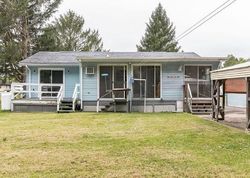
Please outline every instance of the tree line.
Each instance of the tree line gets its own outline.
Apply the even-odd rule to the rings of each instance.
[[[24,80],[24,69],[17,64],[24,59],[39,51],[104,51],[103,42],[98,30],[85,27],[85,19],[80,15],[71,10],[61,15],[52,22],[49,21],[57,10],[62,1],[63,0],[0,0],[0,80],[3,83],[8,83],[12,81],[18,81],[20,82]],[[175,38],[175,27],[168,17],[166,11],[160,3],[153,12],[146,26],[145,34],[143,36],[139,44],[136,46],[138,51],[153,51],[176,52],[180,51],[181,48]],[[233,60],[231,55],[231,60]]]

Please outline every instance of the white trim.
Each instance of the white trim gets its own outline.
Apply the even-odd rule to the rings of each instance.
[[[26,67],[28,70],[28,82],[31,83],[31,70],[27,65]],[[31,92],[29,92],[29,98],[31,98]],[[31,91],[30,84],[29,86],[29,91]]]
[[[99,112],[100,104],[100,100],[98,100],[100,96],[99,91],[99,72],[100,74],[99,68],[99,64],[96,65],[97,69],[97,77],[96,75],[97,82],[96,80],[97,84],[97,92],[96,90],[97,94],[96,96],[97,96],[96,100],[97,100],[96,110],[97,114]]]
[[[81,97],[80,95],[81,104],[80,102],[81,106],[81,110],[83,110],[83,71],[82,62],[79,66],[79,72],[80,76],[79,74],[80,86],[80,93]]]
[[[51,67],[53,68],[38,68],[38,85],[42,84],[40,82],[40,71],[43,70],[59,71],[63,71],[63,97],[65,97],[65,92],[66,90],[65,85],[66,87],[65,82],[65,68],[55,68]]]
[[[159,63],[155,64],[156,63],[152,64],[147,64],[143,63],[145,64],[131,64],[131,71],[132,77],[134,77],[133,72],[134,66],[155,66],[153,67],[158,66],[160,66],[160,86],[161,84],[160,89],[160,97],[158,98],[145,98],[149,101],[151,100],[153,101],[162,100],[162,88],[163,90],[162,85],[162,64]],[[133,83],[131,87],[132,100],[144,100],[140,98],[134,98],[133,93]]]
[[[55,67],[60,66],[61,67],[65,66],[68,67],[73,66],[71,67],[79,66],[80,62],[79,64],[62,64],[54,63],[40,64],[25,63],[22,63],[18,66],[27,66],[38,67],[42,66],[43,67],[50,66]]]
[[[85,74],[88,75],[94,75],[95,73],[95,67],[91,66],[86,66],[85,69]],[[93,72],[92,73],[88,73],[88,69],[91,68],[92,68]]]
[[[97,61],[106,62],[119,62],[123,63],[134,62],[148,62],[146,63],[151,62],[153,63],[158,62],[182,62],[197,61],[201,61],[218,62],[222,60],[226,60],[228,58],[220,57],[178,57],[174,58],[158,57],[107,57],[109,58],[101,57],[87,57],[81,58],[76,59],[81,62],[99,62]]]

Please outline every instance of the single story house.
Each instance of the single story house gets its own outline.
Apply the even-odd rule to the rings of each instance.
[[[20,62],[20,66],[26,67],[26,76],[25,83],[13,83],[11,87],[12,97],[12,110],[20,112],[25,111],[74,111],[78,109],[82,111],[125,111],[130,112],[134,111],[149,112],[181,112],[186,109],[192,112],[210,112],[211,108],[211,93],[212,87],[210,77],[210,71],[218,69],[221,63],[226,58],[216,57],[201,57],[195,53],[179,52],[181,53],[163,52],[39,52]],[[201,107],[197,105],[203,104]]]

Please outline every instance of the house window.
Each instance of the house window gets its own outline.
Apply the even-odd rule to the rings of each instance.
[[[210,76],[211,66],[185,66],[185,79],[186,83],[189,83],[193,97],[199,97],[204,98],[211,97],[211,83]]]
[[[41,70],[40,71],[40,84],[44,84],[41,87],[41,91],[43,92],[41,96],[44,97],[56,97],[57,95],[57,93],[52,93],[54,92],[58,92],[60,90],[60,86],[50,86],[53,84],[63,84],[63,70],[48,70],[43,69]]]
[[[160,88],[161,88],[160,70],[160,66],[133,66],[133,76],[134,80],[133,89],[133,97],[136,98],[144,98],[145,96],[145,85],[146,87],[146,98],[160,98],[161,92]],[[146,82],[146,86],[145,84]]]

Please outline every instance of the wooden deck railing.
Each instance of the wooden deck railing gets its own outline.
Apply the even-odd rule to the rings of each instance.
[[[75,111],[75,107],[77,99],[79,98],[80,90],[80,84],[76,84],[74,90],[72,98],[73,102],[72,100],[73,104],[72,102],[73,106],[72,110],[73,108],[73,111]]]
[[[43,84],[25,83],[12,83],[11,85],[11,89],[12,99],[27,99],[36,98],[41,100],[42,99],[46,98],[57,99],[60,89],[63,94],[63,84]]]
[[[192,113],[192,102],[193,98],[191,88],[189,83],[186,83],[186,88],[185,86],[186,89],[185,94],[186,92],[185,96],[186,94],[185,98],[186,100],[186,104],[188,111],[188,112]]]

